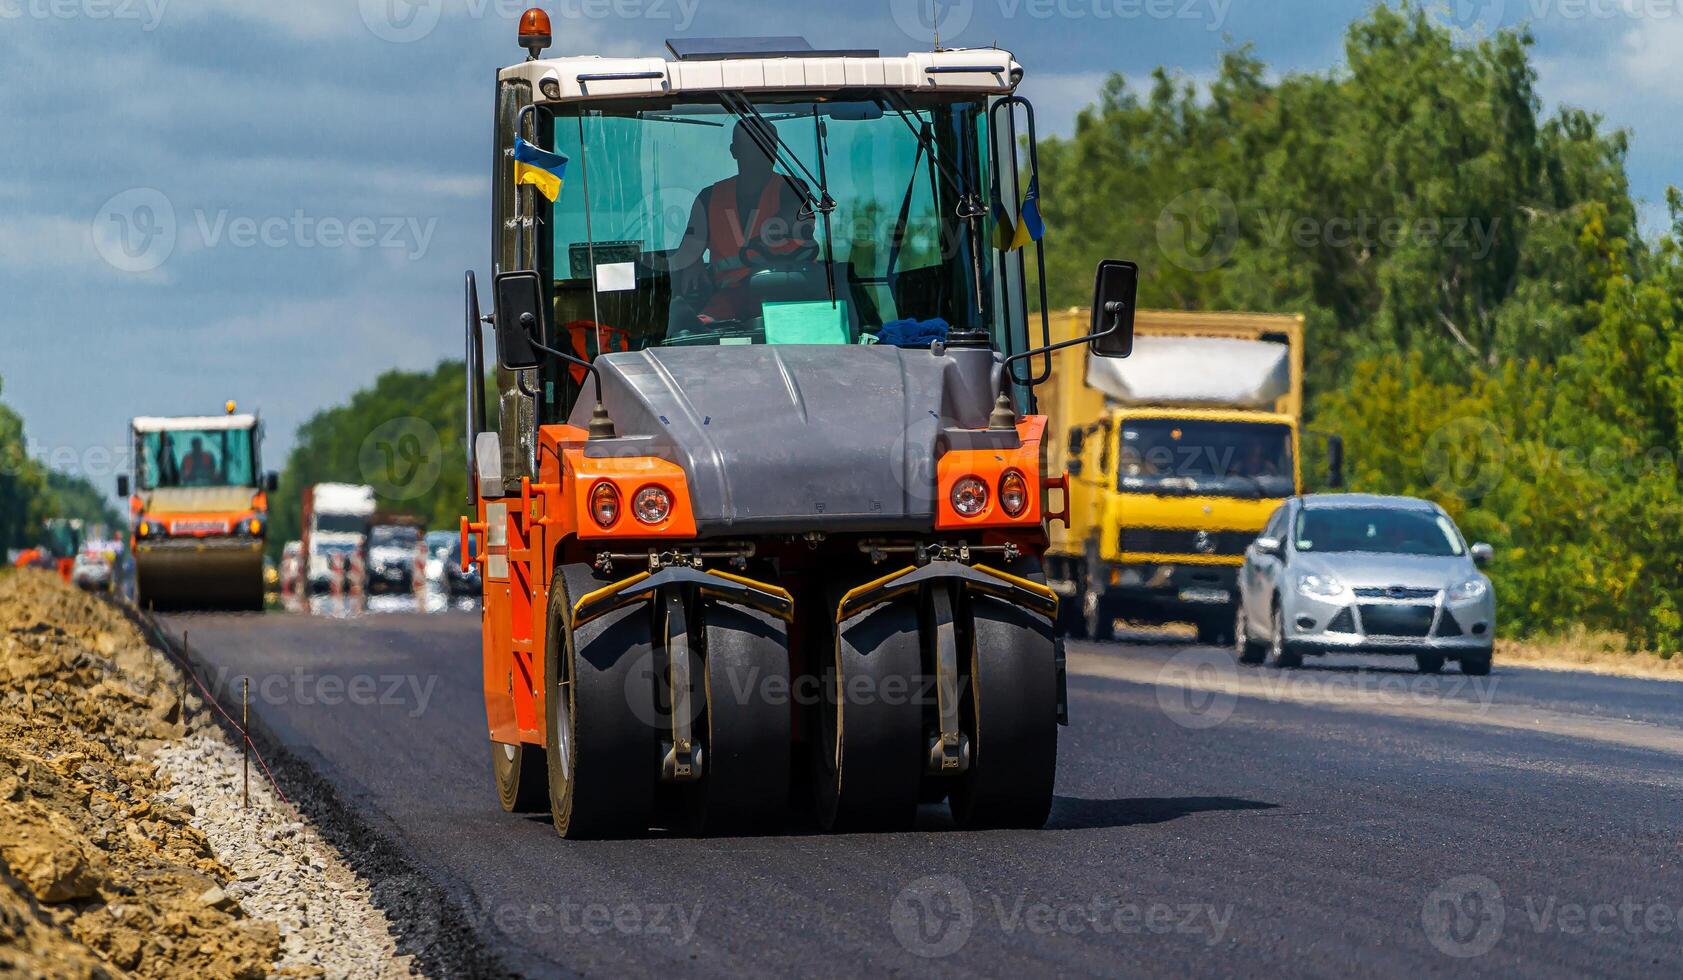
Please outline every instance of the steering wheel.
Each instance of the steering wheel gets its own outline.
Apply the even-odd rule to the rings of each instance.
[[[817,262],[819,255],[818,244],[814,241],[800,241],[792,239],[783,239],[784,249],[780,251],[767,241],[763,231],[743,245],[740,253],[744,266],[753,271],[796,271]],[[794,243],[795,248],[786,248],[789,243]]]

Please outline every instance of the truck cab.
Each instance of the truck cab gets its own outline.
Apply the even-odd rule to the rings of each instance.
[[[1228,642],[1235,619],[1236,577],[1246,549],[1282,500],[1302,492],[1302,316],[1140,311],[1134,356],[1125,362],[1065,357],[1055,369],[1057,447],[1069,476],[1070,527],[1054,534],[1049,569],[1066,603],[1061,624],[1065,631],[1095,639],[1109,638],[1117,618],[1143,624],[1186,623],[1195,627],[1202,642]]]

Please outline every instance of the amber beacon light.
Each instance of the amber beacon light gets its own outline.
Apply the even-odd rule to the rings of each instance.
[[[519,44],[527,50],[531,59],[537,59],[541,52],[552,44],[551,22],[548,14],[540,8],[530,8],[523,13],[520,19],[518,32]]]

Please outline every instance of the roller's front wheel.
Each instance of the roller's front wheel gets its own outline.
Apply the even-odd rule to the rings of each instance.
[[[991,597],[971,594],[968,604],[972,624],[967,685],[961,702],[962,724],[971,744],[970,768],[956,780],[949,798],[954,820],[963,829],[1042,827],[1050,814],[1056,770],[1058,701],[1056,655],[1051,625],[1044,617]]]
[[[655,702],[655,660],[647,605],[614,611],[575,630],[571,628],[571,597],[596,586],[587,567],[563,566],[553,575],[548,612],[548,650],[545,659],[545,705],[547,777],[551,810],[557,832],[569,840],[643,835],[652,823],[660,761]]]

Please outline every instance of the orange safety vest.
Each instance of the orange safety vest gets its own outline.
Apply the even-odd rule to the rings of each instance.
[[[737,211],[737,177],[730,177],[713,184],[709,191],[708,216],[708,237],[709,267],[713,275],[716,290],[703,312],[714,319],[737,319],[743,314],[743,298],[738,288],[751,274],[742,257],[744,246],[763,232],[767,223],[779,214],[783,179],[775,175],[766,182],[754,211],[745,225]],[[782,239],[769,245],[771,251],[785,254],[796,250],[803,244],[795,238],[795,228],[789,228]]]

